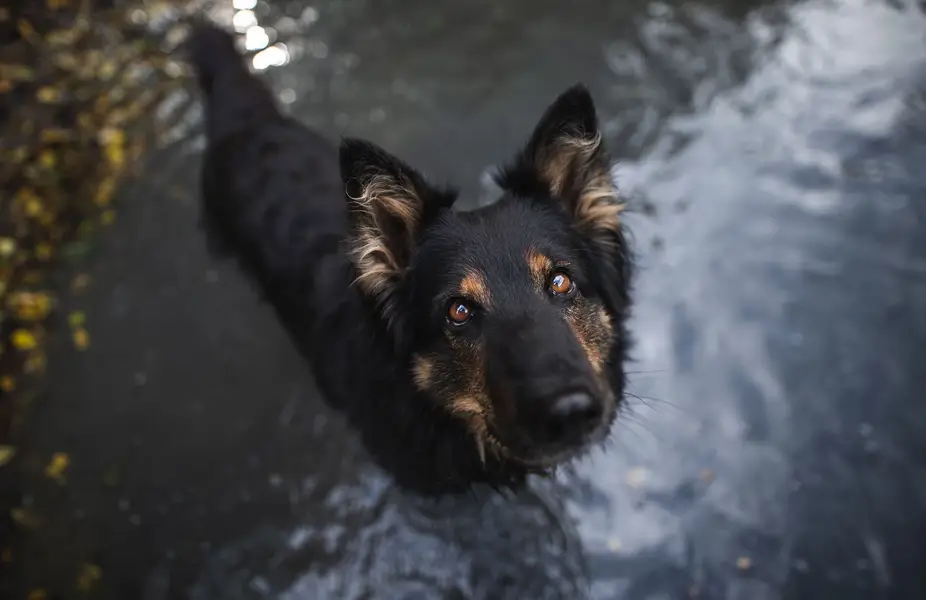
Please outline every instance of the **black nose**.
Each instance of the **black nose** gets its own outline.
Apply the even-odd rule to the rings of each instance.
[[[588,394],[583,392],[573,392],[565,395],[555,400],[549,410],[544,429],[544,436],[548,442],[569,442],[588,434],[600,421],[603,407]]]

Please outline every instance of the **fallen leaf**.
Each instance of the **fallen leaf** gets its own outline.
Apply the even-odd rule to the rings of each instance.
[[[12,376],[8,375],[4,375],[3,377],[0,377],[0,389],[5,393],[11,393],[15,388],[15,380]]]
[[[14,252],[16,251],[17,245],[15,240],[11,238],[0,238],[0,256],[7,258],[13,255]]]
[[[35,96],[40,103],[48,104],[60,102],[62,98],[60,90],[58,90],[50,86],[46,86],[39,88]]]
[[[45,469],[45,475],[50,478],[60,480],[70,464],[70,457],[65,453],[59,453],[54,453],[51,460]]]
[[[124,155],[125,145],[125,131],[115,128],[108,128],[100,132],[100,141],[104,148],[106,156],[111,166],[117,169],[122,167],[125,159]]]
[[[9,300],[9,305],[14,315],[19,319],[25,321],[40,321],[45,319],[51,311],[52,303],[50,296],[43,293],[19,292],[12,295]]]
[[[44,372],[47,365],[47,361],[45,355],[39,351],[33,351],[29,356],[23,366],[24,373],[35,374]]]
[[[9,463],[15,455],[16,451],[14,447],[7,445],[0,445],[0,467],[2,467]]]
[[[27,528],[36,528],[40,523],[38,516],[30,509],[25,507],[17,507],[10,510],[10,516],[13,522],[22,527]]]
[[[83,564],[77,578],[76,586],[78,590],[85,593],[90,591],[102,578],[102,569],[98,565],[92,564]]]
[[[19,350],[32,350],[36,348],[38,344],[36,337],[32,332],[24,329],[16,329],[11,336],[11,344]]]
[[[86,316],[84,312],[80,311],[72,311],[68,316],[68,323],[72,329],[82,328],[86,322]]]
[[[90,343],[89,334],[86,330],[87,329],[80,328],[73,330],[72,336],[75,346],[78,350],[83,351],[88,348]]]
[[[746,570],[750,569],[752,565],[752,560],[748,557],[742,556],[737,558],[736,565],[738,569],[742,570]]]
[[[89,287],[91,280],[90,276],[87,274],[79,274],[72,280],[71,285],[71,290],[76,293],[83,292]]]
[[[51,245],[45,242],[37,244],[35,254],[37,259],[41,261],[46,262],[50,260],[53,254],[53,249]]]
[[[103,207],[108,205],[114,193],[116,185],[115,177],[110,176],[104,179],[98,184],[94,200],[97,206]]]
[[[57,158],[54,152],[50,150],[44,150],[39,157],[41,165],[47,169],[54,168],[57,163]]]

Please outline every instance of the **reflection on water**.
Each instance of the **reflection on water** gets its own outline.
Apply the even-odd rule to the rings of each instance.
[[[85,364],[60,369],[38,430],[56,451],[75,429],[100,434],[67,446],[77,471],[69,492],[88,505],[119,505],[92,483],[111,456],[127,457],[134,469],[132,485],[117,491],[130,510],[87,515],[69,544],[103,554],[104,572],[120,574],[111,594],[144,587],[146,598],[532,598],[920,598],[926,591],[920,572],[926,553],[920,532],[926,524],[926,427],[915,411],[926,383],[917,361],[926,345],[924,236],[926,183],[926,18],[916,4],[867,0],[812,0],[796,3],[582,1],[565,11],[560,1],[451,3],[354,0],[317,5],[238,0],[215,5],[216,19],[234,26],[283,101],[297,115],[330,134],[367,135],[438,176],[462,183],[469,206],[492,198],[478,177],[517,147],[550,98],[577,79],[590,83],[619,163],[614,174],[638,211],[630,217],[641,265],[633,330],[637,337],[629,411],[617,426],[609,446],[560,476],[508,501],[493,496],[452,499],[433,505],[403,495],[367,461],[349,431],[319,403],[303,364],[235,269],[208,258],[195,225],[196,148],[160,158],[158,176],[185,190],[184,201],[168,201],[153,190],[134,199],[97,268],[97,338]],[[77,411],[64,398],[94,397]]]

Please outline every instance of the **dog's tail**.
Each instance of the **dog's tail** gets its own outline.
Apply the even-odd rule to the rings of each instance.
[[[205,96],[209,135],[220,135],[233,128],[278,116],[279,112],[273,95],[264,83],[251,74],[237,49],[232,35],[209,21],[199,19],[192,22],[191,32],[186,41],[187,55],[195,73],[196,79]]]

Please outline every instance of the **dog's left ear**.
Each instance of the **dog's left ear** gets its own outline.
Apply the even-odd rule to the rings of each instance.
[[[451,206],[455,198],[454,192],[433,187],[414,169],[401,160],[372,143],[355,139],[343,139],[339,152],[341,174],[347,199],[350,224],[349,245],[351,259],[357,271],[356,283],[364,293],[375,299],[386,316],[390,317],[394,307],[394,291],[406,273],[415,246],[423,226],[440,211]]]
[[[610,176],[610,159],[603,144],[593,100],[586,87],[580,84],[567,89],[550,105],[537,124],[527,144],[517,156],[511,165],[501,171],[497,182],[504,188],[520,196],[551,198],[560,203],[572,217],[578,229],[590,237],[605,239],[620,227],[619,214],[624,206]]]

